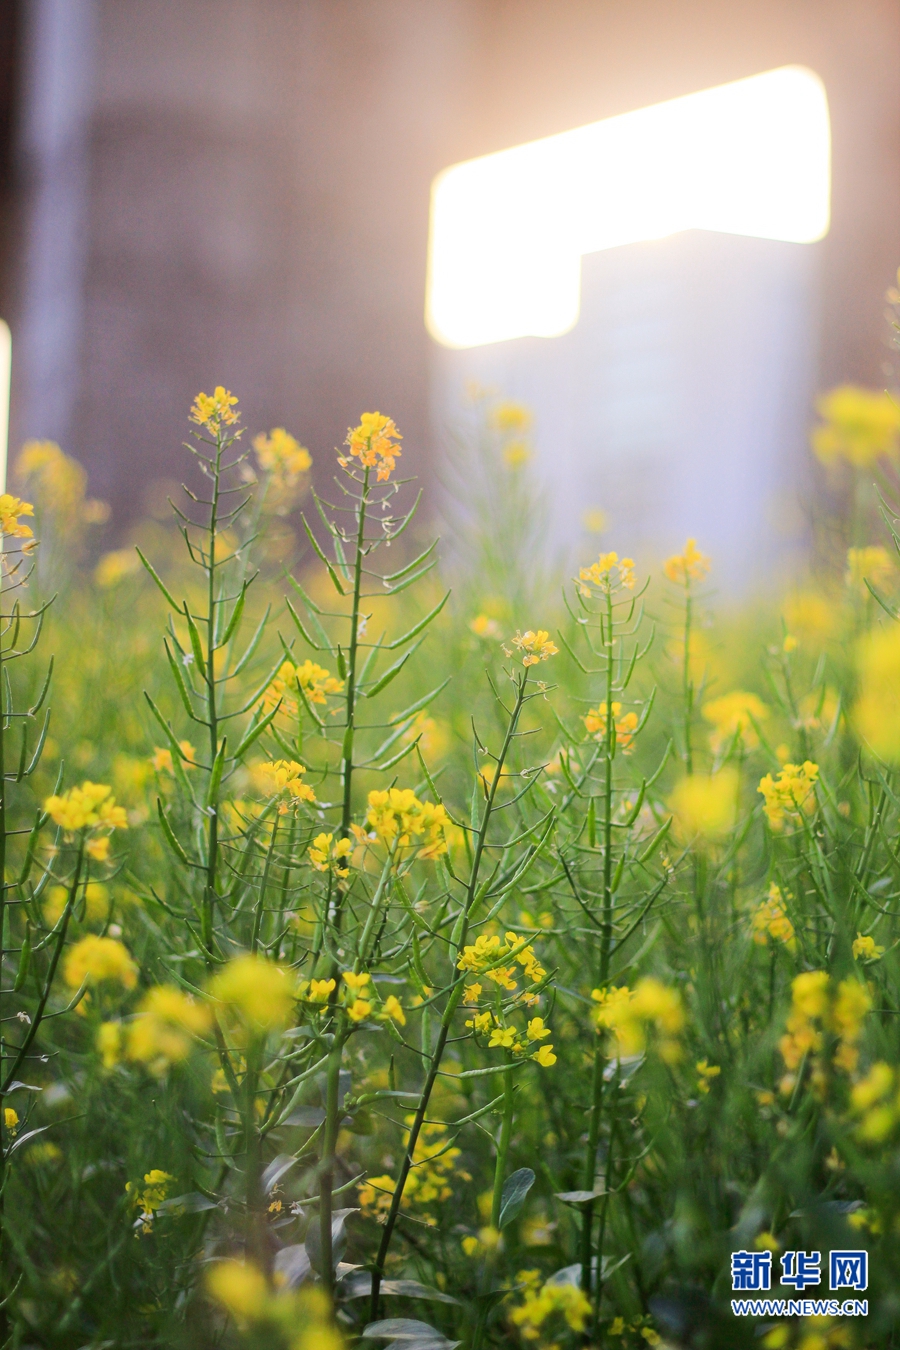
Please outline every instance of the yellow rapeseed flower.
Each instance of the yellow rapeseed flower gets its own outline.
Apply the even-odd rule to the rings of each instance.
[[[149,990],[140,1004],[138,1014],[128,1029],[128,1058],[149,1065],[152,1073],[163,1074],[170,1063],[180,1063],[188,1057],[193,1047],[195,1037],[203,1034],[211,1025],[211,1013],[207,1006],[196,1001],[174,985],[159,985]]]
[[[149,761],[153,769],[158,772],[174,773],[172,751],[168,748],[163,748],[156,746],[154,752]],[[196,768],[196,749],[186,740],[182,740],[178,742],[181,753],[181,761],[183,769],[190,770]]]
[[[859,692],[853,711],[852,720],[859,734],[869,745],[876,755],[892,764],[900,764],[900,627],[894,626],[870,632],[861,642],[857,650],[857,666],[859,678]]]
[[[216,1263],[209,1268],[206,1279],[207,1289],[214,1299],[225,1307],[230,1314],[241,1322],[245,1322],[260,1318],[264,1315],[269,1301],[269,1292],[265,1277],[259,1269],[251,1264],[236,1260],[224,1260]]]
[[[523,634],[518,631],[511,640],[516,648],[525,653],[522,664],[527,667],[548,659],[558,653],[558,649],[549,638],[549,633],[544,630],[528,630]]]
[[[493,407],[490,414],[490,422],[493,428],[502,435],[516,434],[520,436],[526,434],[530,430],[533,420],[531,410],[525,405],[511,401],[503,401]]]
[[[486,639],[500,639],[500,628],[496,620],[483,613],[479,613],[469,624],[469,628],[476,636]]]
[[[895,456],[900,436],[900,408],[888,393],[846,385],[831,390],[819,399],[817,406],[822,423],[813,430],[811,439],[814,452],[824,464],[829,465],[842,459],[859,469],[871,468],[879,458]]]
[[[712,724],[713,728],[710,739],[711,747],[714,753],[718,754],[738,736],[747,749],[754,749],[760,742],[753,723],[765,720],[769,714],[769,709],[754,693],[736,690],[704,705],[702,710],[704,718]]]
[[[234,410],[239,399],[222,386],[217,386],[212,395],[198,392],[190,412],[190,420],[201,426],[205,427],[215,435],[225,427],[236,424],[240,419],[240,414]]]
[[[349,429],[345,442],[352,456],[358,458],[363,468],[377,468],[377,481],[386,481],[395,467],[395,461],[402,455],[397,443],[402,437],[391,418],[376,411],[362,414],[361,421],[357,428]]]
[[[690,537],[686,542],[683,552],[669,557],[664,564],[664,573],[669,580],[679,585],[687,585],[692,581],[702,581],[710,570],[711,559],[697,549],[696,538]]]
[[[278,673],[266,691],[264,698],[266,708],[271,708],[280,702],[282,710],[292,716],[298,712],[297,689],[299,685],[310,704],[326,705],[327,696],[342,693],[344,683],[335,677],[326,669],[308,659],[296,666],[286,661],[280,667]]]
[[[390,788],[386,790],[373,790],[368,795],[367,822],[373,832],[383,844],[401,849],[411,847],[416,849],[416,856],[423,860],[432,860],[448,851],[447,835],[451,823],[443,805],[419,800],[411,789]]]
[[[230,960],[211,980],[209,990],[213,998],[233,1009],[254,1032],[261,1033],[283,1029],[291,1019],[296,993],[295,983],[291,972],[284,966],[253,954],[246,954]]]
[[[763,900],[753,915],[753,941],[759,945],[766,946],[770,937],[776,941],[780,942],[792,952],[796,949],[796,940],[794,927],[786,912],[782,893],[777,884],[772,883],[769,888],[767,898]]]
[[[63,970],[64,981],[72,989],[80,989],[84,984],[93,985],[108,981],[119,984],[126,990],[134,989],[137,983],[138,969],[126,947],[116,939],[90,934],[72,946],[66,954]]]
[[[801,639],[822,644],[831,634],[835,628],[838,615],[837,605],[820,594],[815,592],[799,592],[789,596],[785,601],[782,610],[785,622],[790,633],[799,635]]]
[[[94,571],[94,582],[97,587],[103,590],[111,589],[126,577],[140,570],[141,565],[139,557],[133,548],[111,550],[102,555]]]
[[[695,1066],[699,1076],[697,1086],[699,1092],[704,1095],[709,1093],[710,1089],[710,1081],[721,1074],[721,1067],[717,1065],[711,1065],[705,1059],[698,1062]]]
[[[634,560],[629,557],[620,558],[614,550],[599,555],[598,560],[589,566],[581,569],[576,583],[582,595],[591,596],[591,586],[598,588],[601,592],[608,593],[620,586],[632,590],[635,585]]]
[[[84,781],[80,787],[73,787],[63,794],[50,796],[44,800],[43,809],[57,825],[70,835],[81,830],[127,828],[128,824],[124,808],[116,805],[110,786]]]
[[[96,1048],[101,1056],[104,1069],[108,1071],[114,1068],[121,1060],[123,1036],[121,1023],[117,1021],[108,1021],[101,1024],[98,1030],[96,1038]]]
[[[253,779],[258,789],[268,798],[278,800],[278,814],[286,815],[291,807],[297,808],[301,802],[312,802],[316,800],[314,790],[302,781],[302,776],[306,771],[306,767],[294,761],[279,760],[255,764],[252,768]]]
[[[881,959],[886,948],[875,943],[874,938],[869,935],[858,934],[852,945],[852,952],[854,959],[868,961]]]
[[[348,859],[353,847],[350,839],[343,838],[333,845],[333,833],[319,833],[308,848],[308,855],[315,869],[319,871],[328,871],[330,866],[338,877],[344,878],[349,875]]]
[[[622,704],[615,700],[612,704],[612,711],[616,735],[616,747],[624,754],[629,754],[633,748],[634,735],[639,723],[638,713],[632,711],[622,714]],[[599,742],[605,741],[607,734],[607,704],[603,700],[596,709],[591,707],[583,719],[587,733]]]
[[[869,594],[866,581],[877,587],[888,581],[896,573],[894,562],[887,550],[881,546],[869,546],[862,548],[849,548],[847,554],[847,569],[845,575],[846,584],[864,596]]]
[[[21,521],[20,516],[33,516],[34,512],[33,505],[9,493],[1,493],[0,498],[0,534],[9,537],[20,537],[29,538],[33,537],[33,530]]]
[[[764,798],[764,810],[770,826],[775,833],[783,830],[786,824],[799,825],[803,815],[812,816],[816,808],[815,787],[819,771],[818,765],[806,760],[802,765],[785,764],[775,780],[770,773],[761,778],[758,791]]]
[[[712,777],[698,774],[686,777],[676,784],[668,800],[668,808],[672,812],[675,834],[684,844],[693,841],[712,842],[722,838],[732,829],[736,819],[738,781],[736,771],[726,767]]]
[[[309,451],[282,427],[272,429],[268,435],[260,434],[254,438],[253,445],[260,468],[271,475],[276,487],[293,486],[299,477],[310,469],[313,461]]]
[[[4,1123],[6,1128],[12,1136],[16,1134],[19,1122],[19,1118],[18,1114],[14,1108],[4,1107]]]
[[[384,1019],[390,1019],[402,1026],[406,1026],[406,1017],[402,1005],[395,995],[389,995],[382,1005],[380,1016]]]

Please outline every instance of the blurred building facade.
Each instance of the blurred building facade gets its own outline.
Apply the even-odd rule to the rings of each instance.
[[[7,0],[0,28],[0,302],[14,332],[12,438],[52,436],[86,464],[93,492],[110,498],[120,523],[141,510],[145,484],[182,475],[185,410],[196,390],[222,381],[237,391],[253,429],[284,424],[309,445],[322,472],[347,426],[364,407],[390,411],[402,428],[408,468],[425,473],[441,439],[430,413],[429,381],[444,368],[424,328],[423,309],[430,181],[451,163],[785,64],[806,64],[823,77],[832,113],[833,221],[806,282],[800,368],[807,390],[847,380],[883,386],[889,359],[882,299],[900,261],[900,8],[895,0],[639,0],[625,7],[606,0],[201,0]],[[786,312],[781,344],[754,356],[762,378],[778,379],[794,339]],[[743,276],[721,313],[738,327],[755,294]],[[597,264],[597,321],[616,307],[616,284]],[[629,429],[610,425],[602,432],[627,466]],[[615,492],[638,491],[624,469],[600,504],[615,512]],[[668,242],[684,276],[691,244]],[[803,417],[788,438],[802,456]],[[655,390],[640,407],[645,421],[654,419]],[[642,322],[655,323],[652,299]]]

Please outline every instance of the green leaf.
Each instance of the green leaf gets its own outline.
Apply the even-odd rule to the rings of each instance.
[[[316,539],[305,517],[301,515],[304,528],[316,554],[325,565],[334,586],[338,593],[343,597],[347,594],[342,585],[335,570]]]
[[[499,1226],[501,1230],[517,1217],[535,1180],[535,1172],[529,1168],[523,1168],[517,1170],[508,1177],[504,1184],[502,1193]]]
[[[385,645],[385,650],[394,650],[416,637],[441,611],[452,591],[448,590],[441,601],[422,619],[404,635]]]
[[[374,697],[390,684],[416,650],[421,643],[417,643],[408,650],[401,658],[385,671],[370,689],[364,692],[364,696],[368,698]]]
[[[183,676],[182,672],[167,640],[164,640],[164,648],[169,662],[170,668],[184,706],[189,716],[194,720],[195,714]]]
[[[139,548],[135,549],[143,565],[151,576],[162,593],[174,610],[178,611],[180,607],[162,581],[158,574]]]
[[[236,630],[241,620],[245,604],[246,595],[250,584],[250,581],[244,581],[241,592],[221,640],[222,647],[227,644]]]
[[[186,866],[191,866],[190,859],[176,837],[165,813],[161,799],[157,797],[157,805],[158,815],[163,832],[167,842],[172,851],[182,864]]]
[[[216,801],[223,773],[227,740],[227,736],[223,738],[212,767],[206,798],[206,807],[211,807]]]

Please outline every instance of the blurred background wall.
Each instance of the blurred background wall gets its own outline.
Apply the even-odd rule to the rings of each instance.
[[[434,174],[454,162],[788,63],[807,64],[823,78],[830,102],[833,142],[833,226],[818,250],[814,385],[850,380],[881,387],[890,359],[881,301],[900,261],[900,0],[524,0],[114,0],[6,0],[0,8],[0,309],[14,331],[11,447],[27,436],[54,437],[88,467],[92,492],[111,499],[119,526],[142,509],[147,482],[181,476],[186,409],[195,391],[222,381],[238,392],[250,427],[284,424],[305,442],[327,474],[328,453],[363,408],[389,410],[404,432],[405,466],[426,473],[437,442],[429,418],[429,374],[434,356],[422,322],[430,183]]]

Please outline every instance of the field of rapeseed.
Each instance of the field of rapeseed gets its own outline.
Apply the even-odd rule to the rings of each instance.
[[[137,529],[136,546],[98,556],[91,536],[105,516],[76,464],[48,442],[25,445],[0,511],[4,553],[0,689],[2,940],[1,1344],[19,1347],[244,1346],[334,1350],[361,1342],[407,1350],[491,1347],[890,1347],[900,1324],[900,575],[897,556],[900,413],[889,396],[842,388],[823,398],[812,444],[822,472],[810,576],[751,613],[714,615],[715,562],[693,538],[659,566],[594,548],[557,593],[538,565],[526,410],[479,394],[474,413],[484,492],[472,487],[446,589],[439,550],[422,534],[397,428],[388,416],[365,412],[337,456],[328,500],[309,489],[310,454],[282,428],[244,440],[237,397],[220,387],[191,407],[193,486]],[[836,1303],[732,1313],[734,1294]],[[851,1299],[866,1300],[866,1316],[844,1315]]]

